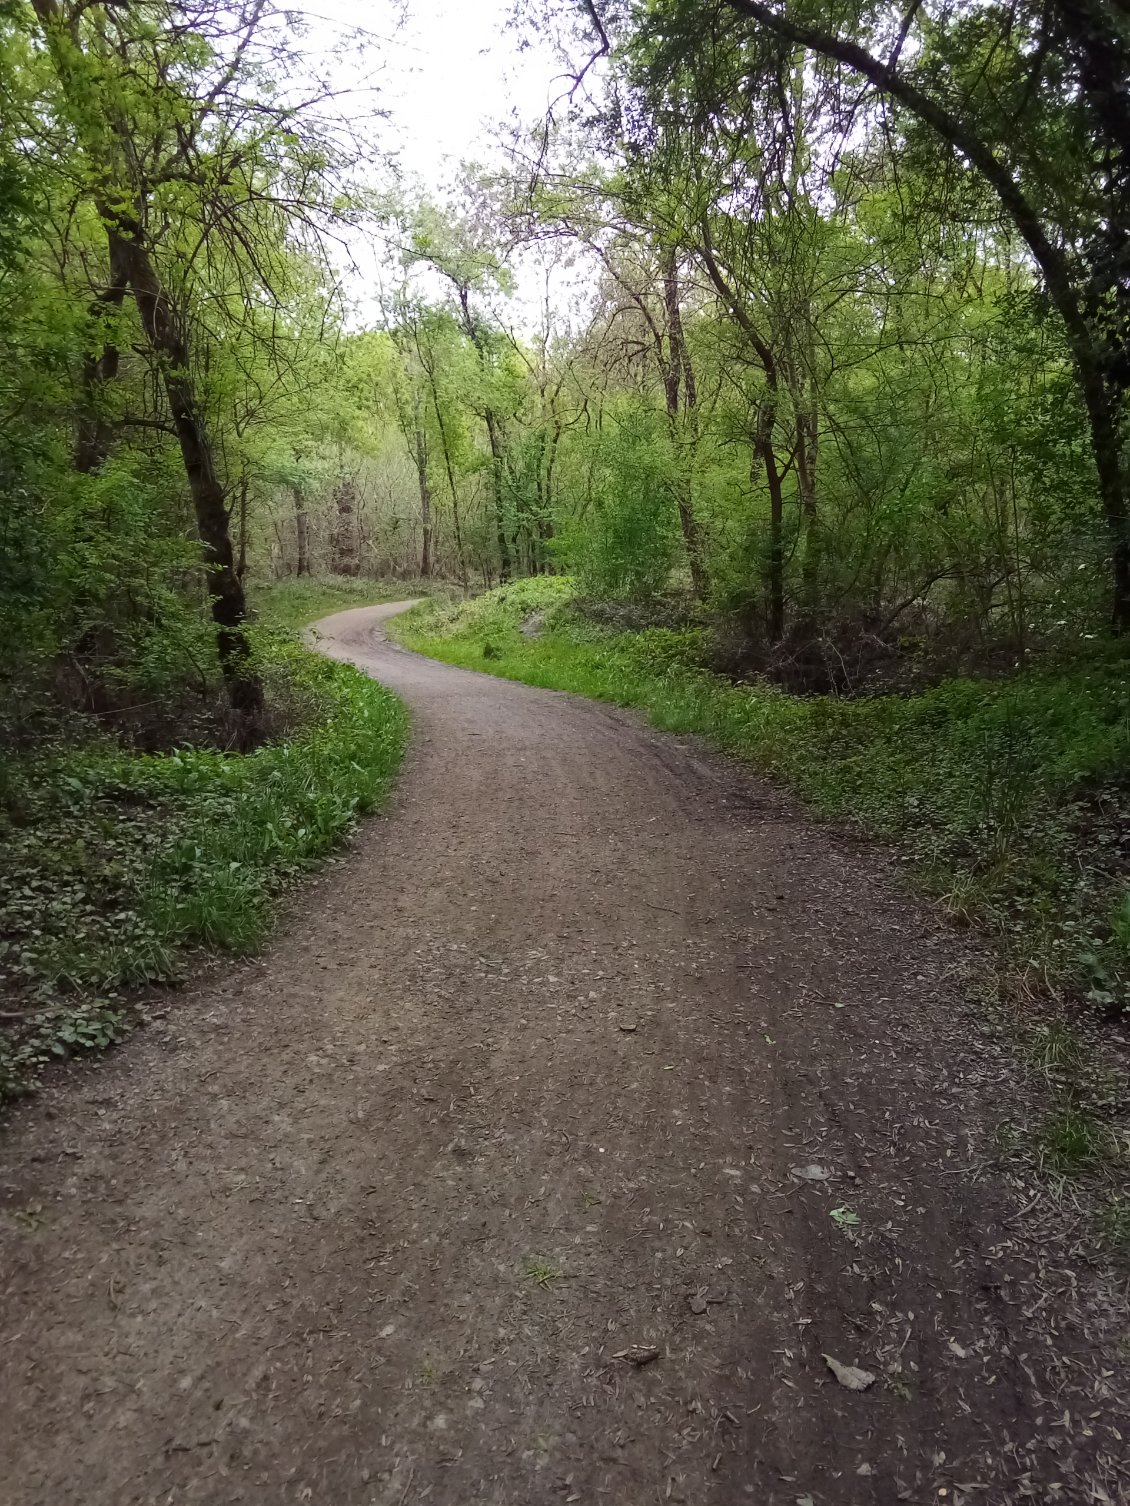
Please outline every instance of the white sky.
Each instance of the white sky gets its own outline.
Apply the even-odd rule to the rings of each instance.
[[[520,35],[507,24],[512,0],[410,0],[408,13],[398,25],[397,6],[382,0],[359,4],[354,0],[301,0],[300,9],[307,16],[312,40],[361,28],[373,35],[367,67],[380,63],[380,103],[391,112],[388,133],[405,169],[433,185],[464,157],[485,157],[489,150],[488,126],[516,109],[523,118],[535,119],[544,112],[556,66],[549,54],[535,45],[519,53]]]
[[[376,94],[359,93],[356,108],[364,116],[376,106],[389,114],[374,126],[380,148],[394,157],[409,187],[414,180],[423,192],[437,198],[455,176],[462,160],[492,167],[501,162],[501,149],[493,138],[500,124],[535,124],[543,120],[548,103],[567,89],[560,62],[547,44],[511,23],[513,0],[378,0],[299,0],[294,7],[305,19],[310,53],[325,56],[360,30],[367,37],[366,54],[351,46],[334,71],[345,82],[350,74],[376,84]],[[351,249],[358,269],[346,278],[348,297],[357,305],[362,318],[372,317],[382,251],[358,240]],[[515,322],[529,328],[537,322],[536,308],[544,297],[543,273],[520,264]]]

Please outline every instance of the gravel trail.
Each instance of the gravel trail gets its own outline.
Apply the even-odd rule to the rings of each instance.
[[[211,975],[96,1070],[73,1071],[12,1120],[0,1141],[0,1498],[4,1506],[418,1506],[854,1505],[1127,1502],[1126,1367],[1101,1274],[1076,1259],[1037,1187],[1000,1160],[999,1126],[1030,1111],[1013,1056],[969,1002],[970,954],[894,881],[888,858],[818,825],[734,766],[613,709],[428,662],[384,640],[388,606],[342,613],[318,625],[324,651],[360,664],[407,699],[414,741],[390,811],[367,823],[345,858],[300,891],[265,958]],[[845,1386],[825,1357],[875,1378],[861,1391]]]

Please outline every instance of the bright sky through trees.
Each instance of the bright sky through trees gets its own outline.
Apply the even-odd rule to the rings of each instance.
[[[462,161],[497,168],[502,162],[499,128],[539,122],[551,100],[567,87],[558,58],[526,28],[522,32],[511,24],[512,0],[417,0],[408,11],[386,0],[363,6],[352,0],[305,0],[298,10],[305,17],[312,59],[335,54],[331,75],[339,85],[355,87],[357,116],[384,110],[386,119],[372,123],[378,149],[389,154],[406,183],[435,198],[452,185]],[[366,234],[353,240],[350,247],[355,266],[345,270],[346,296],[363,310],[370,310],[381,275],[383,248]],[[518,301],[531,317],[544,296],[542,274],[532,266],[518,266]],[[387,189],[389,173],[377,173],[374,189]]]
[[[508,23],[511,0],[418,0],[405,17],[394,4],[357,5],[353,0],[305,0],[299,9],[306,18],[312,52],[329,52],[357,29],[368,37],[369,54],[355,53],[358,76],[376,83],[378,107],[388,111],[383,147],[394,153],[403,171],[430,187],[449,179],[461,160],[498,161],[498,149],[491,137],[498,122],[515,118],[534,121],[543,114],[560,67],[550,53],[527,34],[525,50],[520,50],[521,36]]]

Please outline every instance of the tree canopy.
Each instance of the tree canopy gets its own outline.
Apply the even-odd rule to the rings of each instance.
[[[944,642],[951,664],[1130,627],[1126,449],[1129,116],[1126,12],[1108,4],[850,7],[740,0],[581,5],[546,19],[577,62],[548,119],[514,135],[503,169],[467,169],[454,192],[408,189],[380,168],[380,121],[361,124],[310,64],[299,22],[261,0],[147,0],[127,6],[66,0],[7,0],[0,10],[0,298],[4,668],[18,724],[54,699],[88,707],[144,700],[158,682],[208,694],[220,682],[238,716],[260,717],[264,694],[247,628],[247,582],[296,573],[439,575],[464,585],[570,571],[594,594],[639,600],[674,590],[726,621],[746,663],[802,666],[810,689],[840,685],[845,645]],[[342,250],[361,236],[379,247],[377,286],[351,307],[342,296]]]

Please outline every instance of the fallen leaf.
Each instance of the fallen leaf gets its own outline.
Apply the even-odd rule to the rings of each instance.
[[[873,1374],[855,1366],[845,1365],[828,1354],[823,1354],[823,1359],[840,1385],[852,1391],[865,1391],[874,1384],[876,1378]]]
[[[811,1164],[804,1166],[798,1166],[791,1168],[790,1175],[801,1181],[815,1182],[829,1180],[832,1174],[829,1170],[817,1164]]]
[[[659,1356],[659,1350],[657,1346],[649,1345],[634,1345],[629,1348],[615,1354],[613,1358],[624,1361],[641,1368],[655,1361]]]

